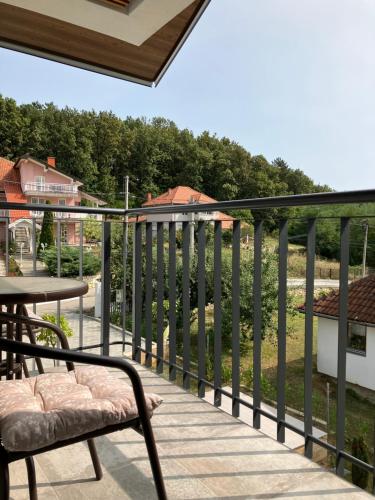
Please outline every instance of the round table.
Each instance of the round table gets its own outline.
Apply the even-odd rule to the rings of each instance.
[[[87,283],[73,279],[46,277],[0,277],[0,312],[5,305],[8,313],[28,317],[28,312],[25,304],[33,304],[68,299],[78,297],[87,293],[88,289]],[[24,364],[22,358],[18,355],[13,359],[12,353],[7,353],[6,363],[0,362],[0,375],[6,375],[6,379],[12,379],[15,373],[17,379],[22,377],[22,367]],[[22,342],[22,328],[16,328],[16,332],[14,335],[14,325],[10,322],[6,322],[6,335],[8,339],[15,339]],[[30,342],[35,343],[35,337],[32,327],[25,322],[25,326]],[[2,335],[2,327],[0,331]]]

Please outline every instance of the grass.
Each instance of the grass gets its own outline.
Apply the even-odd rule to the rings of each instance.
[[[289,315],[287,319],[288,329],[291,333],[287,336],[286,363],[286,404],[289,412],[302,419],[304,406],[304,370],[305,366],[304,345],[304,328],[305,318],[303,314],[298,313],[294,315]],[[348,383],[346,393],[346,449],[350,452],[352,439],[362,435],[373,456],[374,437],[375,396],[374,392]],[[314,317],[313,332],[313,417],[314,425],[328,434],[328,439],[331,443],[335,444],[336,420],[336,379],[317,372],[317,341],[318,319]],[[272,337],[262,340],[262,396],[265,401],[274,405],[277,397],[277,359],[278,355],[276,339]],[[241,357],[241,391],[251,394],[252,390],[252,365],[253,343],[249,342],[242,346]],[[196,360],[197,330],[197,323],[192,323],[192,361]],[[231,354],[228,350],[223,357],[223,365],[226,369],[226,375],[231,369]],[[212,307],[208,307],[206,313],[207,326],[212,326]],[[329,420],[327,428],[327,384],[329,384]],[[301,303],[301,294],[296,292],[295,303]],[[223,384],[231,385],[228,378]]]

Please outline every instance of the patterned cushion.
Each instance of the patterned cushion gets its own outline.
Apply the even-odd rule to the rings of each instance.
[[[126,382],[115,377],[103,367],[91,366],[79,366],[73,371],[65,373],[49,373],[26,379],[0,382],[0,433],[3,446],[7,451],[32,451],[66,439],[72,438],[107,426],[124,422],[137,416],[137,408],[133,390]],[[150,413],[161,404],[162,399],[154,394],[146,394],[147,407]]]

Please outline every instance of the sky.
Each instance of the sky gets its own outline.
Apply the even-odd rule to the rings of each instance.
[[[53,102],[60,107],[69,106],[79,109],[110,110],[120,117],[133,116],[161,116],[171,119],[181,128],[187,128],[198,134],[205,130],[238,142],[253,154],[262,154],[270,161],[281,156],[291,167],[301,169],[317,183],[327,184],[337,190],[367,189],[375,187],[375,2],[371,0],[213,0],[157,89],[149,88],[0,48],[0,93],[21,103],[38,102]]]

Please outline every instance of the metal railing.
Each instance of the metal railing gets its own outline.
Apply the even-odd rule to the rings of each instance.
[[[25,194],[41,193],[64,194],[69,194],[74,195],[78,194],[78,186],[73,184],[48,183],[29,182],[22,184],[22,189]]]
[[[278,221],[278,247],[277,352],[277,382],[276,415],[262,407],[262,264],[265,232],[262,210],[293,207],[375,202],[375,190],[327,193],[232,201],[197,205],[140,208],[127,210],[105,208],[71,207],[44,205],[20,205],[0,202],[0,209],[54,211],[105,216],[102,223],[101,338],[100,346],[104,355],[108,355],[110,350],[111,274],[111,223],[122,224],[126,228],[125,217],[166,214],[165,222],[131,222],[133,241],[131,251],[123,251],[123,255],[132,256],[132,262],[123,261],[124,275],[132,269],[131,333],[133,341],[133,358],[140,363],[144,352],[147,367],[156,359],[156,371],[161,374],[167,368],[171,382],[181,373],[183,388],[190,390],[195,380],[199,397],[205,397],[206,388],[213,389],[215,406],[221,406],[223,395],[231,399],[233,416],[238,417],[240,406],[252,410],[252,425],[259,430],[264,416],[276,423],[278,442],[285,442],[285,430],[290,429],[305,439],[305,456],[312,458],[314,443],[334,454],[336,473],[343,477],[345,460],[373,474],[375,488],[375,466],[353,456],[345,447],[345,430],[346,404],[349,243],[350,217],[337,215],[340,225],[340,290],[338,326],[337,389],[335,443],[313,436],[313,349],[314,285],[317,224],[318,216],[306,219],[307,233],[304,338],[304,369],[303,430],[286,418],[287,346],[287,278],[288,254],[288,219],[282,218]],[[231,242],[231,369],[231,392],[222,387],[223,326],[222,305],[222,248],[223,234],[221,222],[213,220],[213,380],[207,378],[206,285],[207,222],[199,221],[196,226],[196,245],[192,246],[191,222],[168,222],[168,215],[172,213],[216,212],[235,209],[257,211],[254,223],[252,305],[254,313],[252,326],[253,340],[252,367],[253,371],[252,402],[241,396],[240,362],[241,358],[240,340],[241,240],[241,221],[234,219]],[[192,250],[196,251],[197,265],[197,343],[196,360],[192,360],[191,337],[191,268]],[[180,356],[177,347],[177,303],[176,290],[179,285],[181,289],[182,324],[181,329],[182,345]],[[80,221],[80,258],[79,277],[83,278],[83,235],[84,221]],[[165,350],[164,327],[166,300],[168,304],[168,356]],[[82,301],[80,298],[80,314],[79,349],[86,348],[83,341]],[[129,310],[123,306],[122,313],[123,336],[127,331]],[[181,284],[177,284],[176,265],[178,255],[182,262]],[[123,297],[127,296],[128,280],[124,279]],[[61,258],[61,238],[58,238],[58,258]],[[177,245],[177,230],[181,230],[181,242]]]

